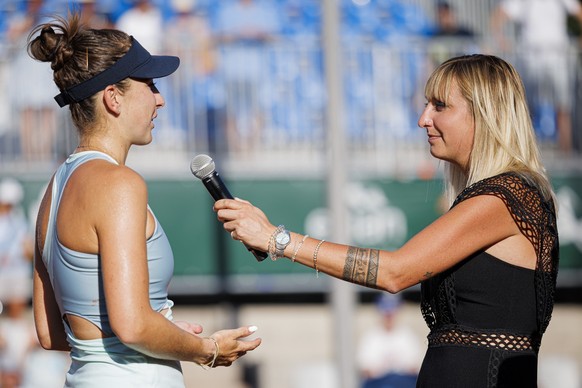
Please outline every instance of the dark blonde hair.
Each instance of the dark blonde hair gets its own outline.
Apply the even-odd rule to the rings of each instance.
[[[53,73],[53,79],[58,88],[62,91],[93,77],[111,66],[128,51],[131,46],[131,39],[129,35],[119,30],[107,29],[89,29],[80,23],[80,14],[70,14],[67,18],[56,16],[52,22],[36,26],[30,33],[27,47],[29,55],[34,59],[45,62],[50,62]],[[79,131],[90,131],[97,119],[94,98],[88,98],[84,100],[70,105],[73,122]],[[126,81],[121,81],[116,85],[123,91],[126,86]]]
[[[451,58],[437,67],[426,83],[425,94],[428,100],[434,99],[448,103],[452,85],[457,85],[463,97],[467,102],[473,118],[475,127],[474,141],[469,161],[468,171],[464,171],[456,164],[446,163],[447,195],[450,202],[466,187],[480,180],[502,173],[511,171],[519,173],[540,188],[546,198],[553,197],[553,192],[542,163],[527,103],[524,85],[518,73],[512,65],[502,59],[491,55],[476,54]]]

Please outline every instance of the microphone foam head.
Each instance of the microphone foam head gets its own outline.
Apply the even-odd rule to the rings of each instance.
[[[215,164],[211,157],[207,155],[203,154],[198,154],[200,155],[195,156],[192,161],[190,167],[191,171],[196,178],[202,179],[211,174],[215,171]]]

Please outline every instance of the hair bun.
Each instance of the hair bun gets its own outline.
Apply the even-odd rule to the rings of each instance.
[[[56,34],[51,25],[45,25],[41,30],[38,38],[32,43],[32,53],[34,58],[44,62],[51,62],[51,69],[56,70],[61,69],[66,62],[73,56],[74,52],[70,44],[66,43],[64,34]]]

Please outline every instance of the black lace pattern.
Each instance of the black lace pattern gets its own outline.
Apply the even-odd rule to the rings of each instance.
[[[537,256],[537,261],[534,275],[536,304],[537,332],[532,336],[526,336],[515,333],[509,333],[500,330],[495,332],[463,327],[457,324],[456,317],[457,298],[455,288],[455,268],[450,269],[421,284],[421,312],[430,330],[429,345],[436,346],[449,344],[487,348],[498,351],[531,351],[538,352],[542,335],[545,331],[550,321],[553,308],[558,265],[558,237],[554,205],[552,199],[544,199],[538,189],[522,176],[516,173],[504,173],[478,182],[465,189],[457,198],[452,207],[465,200],[480,195],[493,195],[503,200],[522,233],[534,246]]]

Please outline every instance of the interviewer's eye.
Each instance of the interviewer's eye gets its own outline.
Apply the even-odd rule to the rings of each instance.
[[[446,108],[446,104],[444,102],[440,101],[436,100],[438,101],[434,101],[434,103],[433,103],[437,111],[440,111]]]

